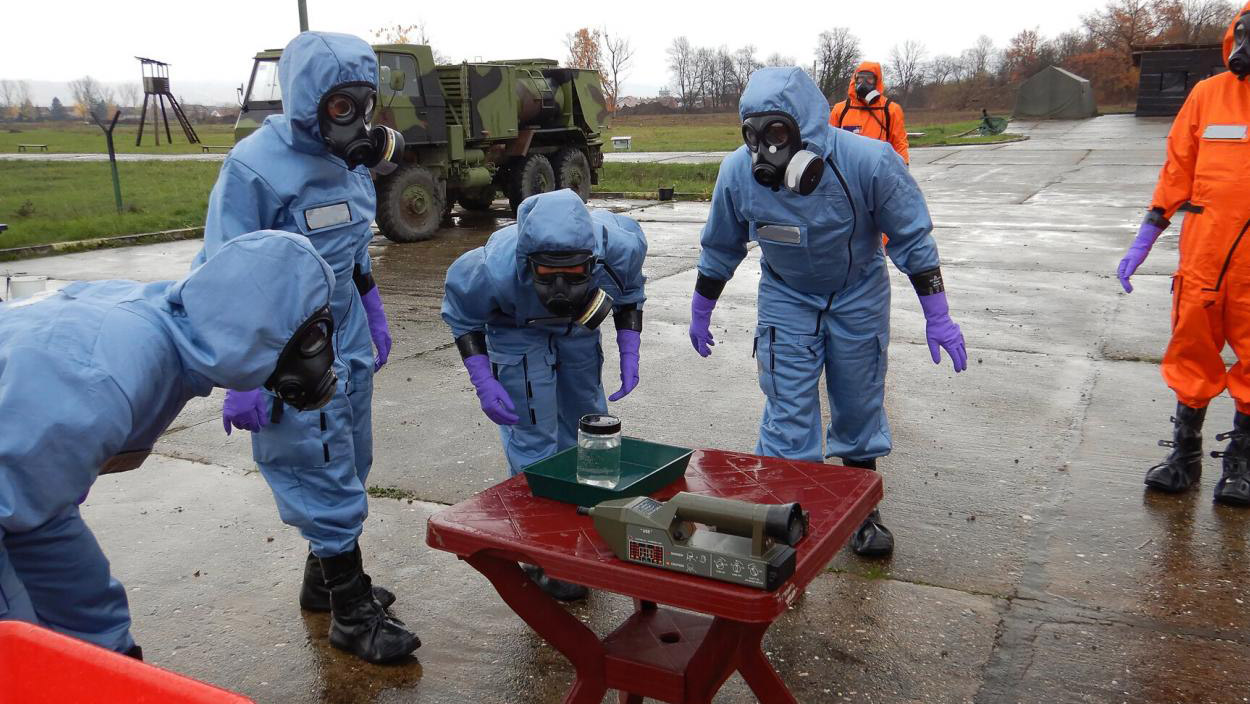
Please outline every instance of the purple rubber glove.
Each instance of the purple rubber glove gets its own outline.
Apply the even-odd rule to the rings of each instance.
[[[1133,289],[1130,279],[1149,254],[1153,245],[1165,229],[1151,222],[1143,222],[1137,235],[1126,254],[1120,262],[1118,268],[1117,275],[1126,293],[1131,293]]]
[[[617,331],[617,341],[620,357],[620,366],[622,387],[616,392],[607,399],[614,402],[623,398],[635,389],[639,382],[639,369],[640,331],[627,329]]]
[[[392,339],[390,335],[386,316],[382,304],[378,289],[375,285],[368,293],[364,294],[361,298],[365,310],[371,337],[377,352],[374,363],[375,372],[387,363],[392,344]]]
[[[710,319],[717,300],[707,298],[695,291],[691,304],[691,322],[689,326],[689,336],[695,350],[704,358],[711,355],[711,347],[715,346],[714,338],[710,330]]]
[[[253,432],[258,432],[268,424],[267,411],[267,401],[262,391],[258,389],[250,391],[227,390],[222,415],[224,428],[227,435],[231,435],[232,427]]]
[[[957,373],[967,370],[967,356],[964,339],[958,325],[954,323],[950,316],[945,291],[919,297],[926,321],[926,337],[933,362],[938,365],[941,360],[941,349],[945,349],[952,359],[954,369]]]
[[[474,386],[483,412],[497,425],[516,425],[520,419],[515,413],[515,406],[507,392],[492,373],[491,364],[487,355],[479,354],[464,358],[463,363],[469,373],[470,379]]]

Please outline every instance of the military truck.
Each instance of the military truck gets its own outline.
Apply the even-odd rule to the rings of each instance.
[[[377,222],[382,233],[395,242],[414,242],[430,238],[457,202],[469,211],[489,211],[498,191],[505,193],[514,212],[521,201],[534,194],[569,187],[586,200],[602,166],[602,136],[608,112],[598,71],[562,68],[553,60],[532,59],[436,65],[430,46],[388,43],[374,46],[381,67],[375,122],[401,131],[407,144],[404,163],[393,173],[376,181],[378,196]],[[242,106],[234,134],[236,142],[256,130],[267,116],[282,112],[277,66],[282,50],[266,50],[255,55],[252,73],[245,92],[241,86]]]

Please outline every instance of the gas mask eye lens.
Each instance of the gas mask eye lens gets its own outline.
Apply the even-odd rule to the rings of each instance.
[[[743,125],[742,130],[744,142],[752,152],[758,148],[759,138],[756,132],[748,125]]]
[[[789,130],[782,122],[773,122],[766,127],[764,138],[767,144],[772,147],[781,147],[787,144],[790,138]]]
[[[330,336],[329,329],[327,323],[323,321],[318,321],[303,333],[301,338],[299,349],[301,355],[305,357],[313,357],[320,353],[328,343]]]
[[[354,101],[349,96],[339,94],[331,96],[327,101],[326,106],[326,111],[329,118],[335,122],[341,124],[345,124],[350,122],[354,119],[356,111],[356,106]]]

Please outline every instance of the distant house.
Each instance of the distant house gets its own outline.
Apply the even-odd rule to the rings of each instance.
[[[617,102],[617,108],[620,109],[625,108],[625,109],[637,107],[639,105],[644,101],[640,98],[635,96],[626,96],[618,99]]]
[[[1199,45],[1187,44],[1173,44],[1136,47],[1133,54],[1133,63],[1140,68],[1139,87],[1135,114],[1139,116],[1173,116],[1177,114],[1191,91],[1199,81],[1226,71],[1222,45],[1218,44]]]

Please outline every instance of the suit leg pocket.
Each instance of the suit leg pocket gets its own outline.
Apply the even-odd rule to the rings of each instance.
[[[337,392],[330,402],[321,409],[306,411],[297,411],[289,406],[285,407],[279,422],[270,424],[253,437],[253,457],[258,464],[278,465],[296,468],[315,468],[324,467],[331,461],[333,452],[329,442],[329,427],[335,414],[349,413],[347,396]]]
[[[491,351],[490,356],[493,372],[512,400],[520,425],[531,425],[535,423],[532,401],[534,391],[530,371],[530,359],[524,354],[513,354]]]

